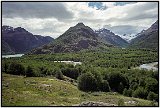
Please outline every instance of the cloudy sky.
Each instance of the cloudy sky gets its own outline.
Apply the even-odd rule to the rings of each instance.
[[[146,29],[152,25],[158,18],[158,2],[2,2],[2,25],[8,25],[14,27],[22,27],[34,34],[37,34],[45,36],[51,36],[54,38],[56,38],[66,31],[69,27],[76,25],[78,22],[82,22],[86,25],[91,27],[92,29],[96,30],[102,28],[106,28],[112,31],[116,34],[121,35],[125,34],[132,35],[139,33],[141,30]]]

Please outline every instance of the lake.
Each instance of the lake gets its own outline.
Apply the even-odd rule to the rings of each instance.
[[[2,55],[2,58],[7,58],[16,57],[20,57],[24,55],[25,54],[17,54],[13,55]]]

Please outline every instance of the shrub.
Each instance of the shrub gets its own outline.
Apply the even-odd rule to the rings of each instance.
[[[159,94],[155,94],[154,92],[149,92],[148,96],[147,97],[148,100],[157,101],[158,103],[158,98],[159,100],[158,95]]]
[[[78,78],[79,74],[78,69],[74,68],[64,68],[61,70],[63,74],[64,75],[71,78],[76,79]]]
[[[26,76],[29,77],[34,77],[35,75],[35,74],[32,67],[30,66],[28,66],[26,70]]]
[[[156,71],[152,73],[152,77],[156,79],[158,82],[159,78],[159,74],[158,71]]]
[[[137,89],[138,85],[138,83],[136,82],[132,82],[130,85],[130,89],[135,90]]]
[[[159,87],[158,89],[159,85],[158,87],[158,81],[156,79],[152,78],[147,78],[146,83],[146,88],[148,92],[151,91],[157,93],[158,93],[159,89],[158,91]]]
[[[100,72],[96,70],[97,71],[93,70],[91,71],[93,72],[91,72],[94,76],[96,80],[97,85],[97,89],[101,90],[99,89],[101,89],[102,77],[101,73]],[[107,82],[109,81],[105,82],[103,83],[109,83]]]
[[[57,79],[63,80],[64,79],[63,74],[60,70],[57,70],[55,76]]]
[[[118,106],[125,106],[124,99],[120,99],[118,102]]]
[[[124,89],[124,86],[122,82],[121,81],[118,87],[118,92],[122,94]]]
[[[8,62],[7,64],[6,62],[2,64],[2,72],[3,72],[7,73],[8,71],[8,66],[9,68]]]
[[[107,80],[103,80],[101,84],[100,90],[104,92],[109,92],[110,91],[110,87],[108,81]]]
[[[130,89],[127,90],[126,87],[123,91],[123,95],[130,97],[132,96],[132,90]]]
[[[110,73],[109,76],[108,81],[110,86],[113,91],[118,91],[116,92],[122,93],[124,88],[128,88],[129,86],[129,82],[127,78],[128,77],[126,77],[120,73],[118,72],[112,72],[114,73]]]
[[[39,67],[40,73],[46,76],[47,74],[48,76],[48,69],[44,67]]]
[[[148,94],[147,90],[142,87],[138,87],[133,93],[133,97],[146,99]]]
[[[83,91],[96,91],[97,89],[97,83],[95,78],[93,74],[89,73],[83,73],[85,74],[81,74],[78,78],[78,88]]]
[[[9,71],[10,74],[19,75],[25,75],[25,68],[23,67],[24,66],[18,63],[11,63],[9,67],[8,73]]]

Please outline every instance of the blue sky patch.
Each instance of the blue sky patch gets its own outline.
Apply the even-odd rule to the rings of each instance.
[[[100,2],[90,2],[89,1],[88,6],[93,8],[96,7],[98,11],[99,10],[105,10],[107,7],[102,4],[104,3]]]
[[[137,3],[135,2],[115,2],[115,6],[123,6],[127,4]]]

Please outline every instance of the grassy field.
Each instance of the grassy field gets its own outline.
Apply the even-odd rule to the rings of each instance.
[[[2,106],[76,106],[82,102],[91,101],[101,102],[113,104],[118,105],[118,104],[120,100],[124,100],[124,105],[129,106],[149,106],[156,105],[158,104],[151,101],[135,98],[130,97],[126,97],[117,93],[111,92],[83,92],[77,89],[76,84],[68,81],[59,80],[54,77],[28,77],[13,75],[2,73]],[[129,103],[129,101],[135,101],[135,103],[133,104]]]

